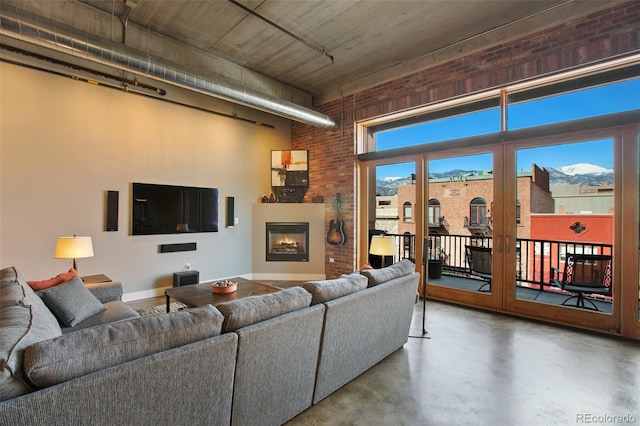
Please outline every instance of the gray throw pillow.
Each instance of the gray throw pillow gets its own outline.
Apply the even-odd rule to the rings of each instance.
[[[48,308],[52,311],[59,321],[68,327],[72,327],[84,320],[96,314],[105,310],[105,306],[87,289],[81,279],[77,276],[64,283],[38,292],[39,296],[43,299]]]

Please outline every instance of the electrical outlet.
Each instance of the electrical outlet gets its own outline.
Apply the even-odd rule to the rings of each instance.
[[[328,258],[329,263],[334,263],[335,259],[334,261],[334,258],[330,257],[331,258]]]
[[[191,269],[191,265],[190,263],[186,263],[184,267],[185,272],[186,271],[189,271]]]

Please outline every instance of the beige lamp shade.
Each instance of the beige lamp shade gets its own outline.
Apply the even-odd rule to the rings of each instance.
[[[385,236],[377,235],[379,236],[373,236],[371,242],[369,253],[373,255],[386,256],[391,256],[395,254],[395,242],[393,237]]]
[[[73,266],[77,271],[77,263],[76,259],[83,258],[93,257],[94,255],[91,236],[75,236],[71,237],[58,237],[54,253],[54,258],[61,259],[73,259]]]
[[[54,254],[54,258],[63,259],[85,258],[94,256],[91,237],[85,236],[74,236],[72,237],[59,237],[57,240],[56,246]]]

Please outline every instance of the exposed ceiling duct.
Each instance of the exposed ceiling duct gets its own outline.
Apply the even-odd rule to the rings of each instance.
[[[334,129],[337,124],[328,116],[296,104],[264,94],[216,76],[205,76],[194,73],[166,60],[155,58],[148,54],[125,45],[100,38],[88,33],[17,8],[11,7],[0,3],[0,36],[6,37],[60,52],[76,57],[116,68],[221,99],[300,122],[323,128]]]

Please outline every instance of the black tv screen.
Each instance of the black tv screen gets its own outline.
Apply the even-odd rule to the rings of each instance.
[[[218,188],[207,188],[139,183],[132,183],[132,235],[172,234],[179,233],[218,232]]]

